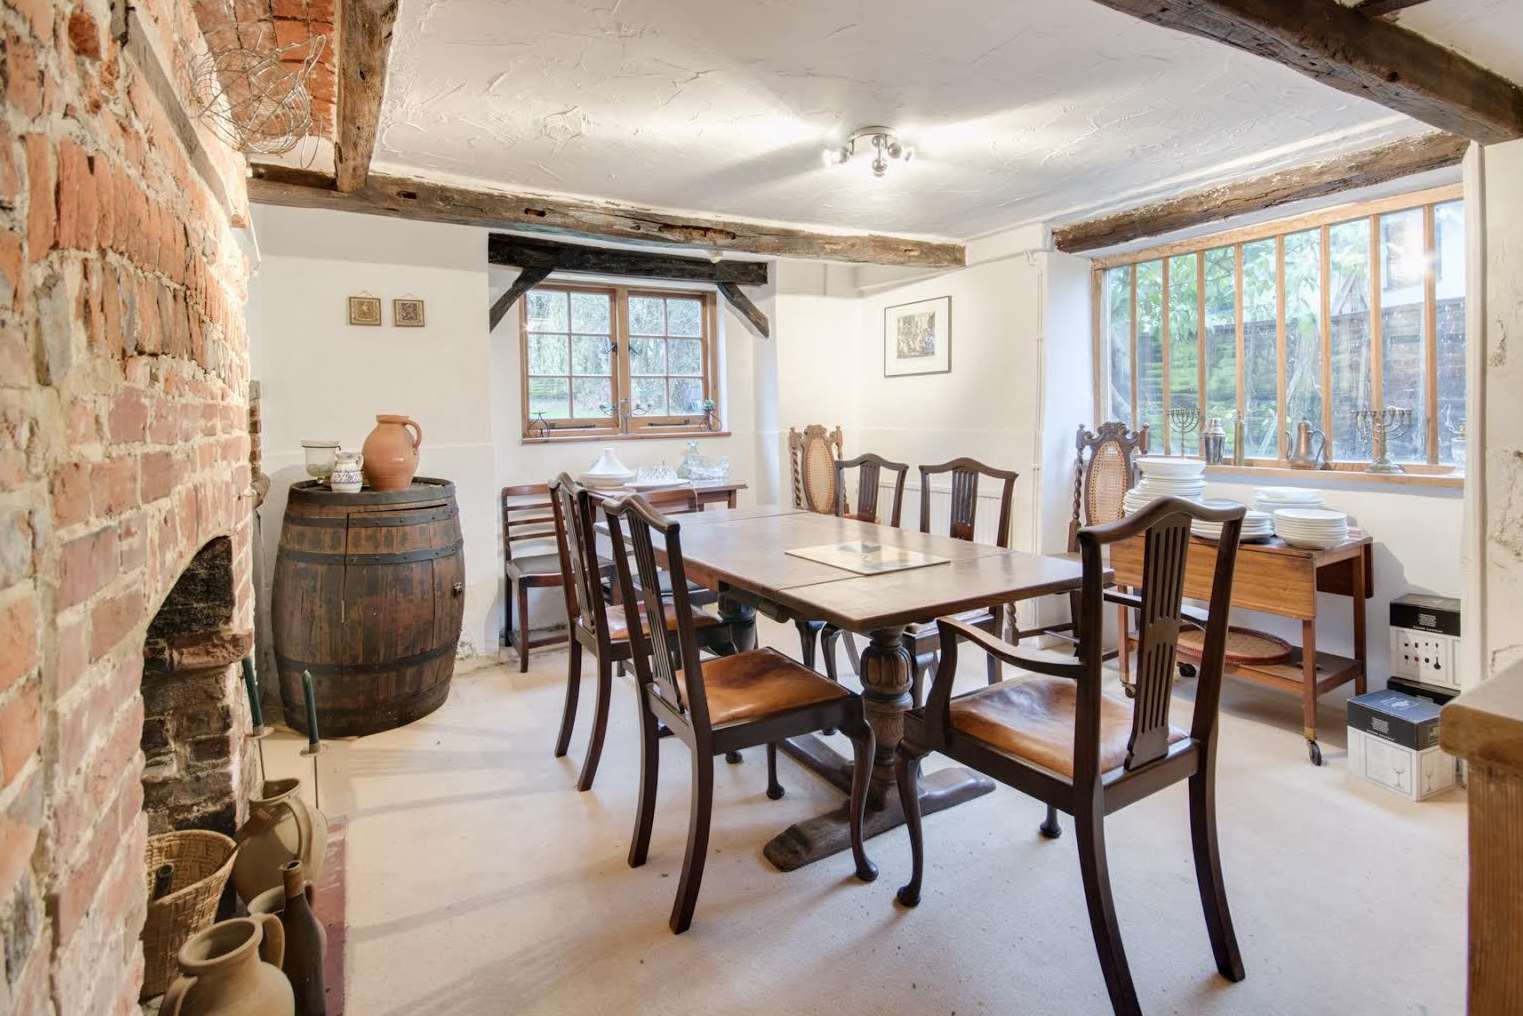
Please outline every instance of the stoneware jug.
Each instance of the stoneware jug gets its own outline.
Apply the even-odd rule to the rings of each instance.
[[[253,901],[264,891],[283,884],[282,865],[291,860],[300,860],[309,878],[316,879],[321,876],[326,856],[328,824],[324,815],[301,799],[299,778],[264,781],[261,796],[250,800],[250,817],[235,834],[239,846],[231,877],[239,896],[246,901]]]
[[[362,454],[354,452],[338,451],[335,457],[335,463],[329,477],[329,484],[331,491],[339,493],[360,493],[363,483],[363,474],[362,470],[364,459]]]
[[[294,1016],[295,1006],[291,985],[278,966],[284,959],[285,934],[279,919],[271,914],[220,922],[192,936],[176,955],[182,974],[165,993],[160,1009],[161,1016]]]
[[[362,447],[364,479],[374,491],[394,491],[408,488],[418,468],[418,451],[423,437],[421,427],[409,417],[398,415],[378,415],[376,426],[367,437]]]

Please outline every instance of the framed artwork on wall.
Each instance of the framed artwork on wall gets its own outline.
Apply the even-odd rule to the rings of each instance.
[[[884,377],[891,377],[950,372],[950,296],[885,307],[884,337]]]
[[[349,325],[370,326],[379,326],[381,322],[381,301],[379,297],[367,296],[349,296],[348,301],[348,321]]]
[[[401,298],[393,300],[393,327],[425,327],[424,300],[415,298]]]

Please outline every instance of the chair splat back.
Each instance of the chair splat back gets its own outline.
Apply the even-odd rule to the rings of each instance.
[[[840,426],[828,432],[822,424],[810,424],[800,433],[791,427],[788,436],[793,500],[794,506],[825,514],[834,514],[838,500],[837,472],[833,466],[843,453],[844,439]]]
[[[1001,482],[1000,508],[995,530],[996,546],[1009,548],[1014,485],[1019,475],[1016,471],[997,469],[970,458],[962,457],[944,463],[919,466],[921,480],[920,529],[925,534],[931,532],[931,500],[932,476],[950,473],[950,505],[948,534],[951,538],[973,541],[975,537],[979,479],[983,476]]]
[[[1140,535],[1144,541],[1139,638],[1132,723],[1125,766],[1129,771],[1162,758],[1168,751],[1169,711],[1180,627],[1183,621],[1183,589],[1191,545],[1191,522],[1198,520],[1221,523],[1206,640],[1200,666],[1193,736],[1202,737],[1214,727],[1225,652],[1232,575],[1245,508],[1239,507],[1217,509],[1176,498],[1162,498],[1133,515],[1112,523],[1080,529],[1078,537],[1085,573],[1084,600],[1095,622],[1086,629],[1097,633],[1104,583],[1102,549],[1105,545]],[[1091,665],[1098,680],[1100,661],[1099,637],[1083,638],[1080,654]]]
[[[595,632],[607,632],[606,605],[601,594],[592,525],[591,496],[564,471],[550,485],[558,539],[563,561],[563,573],[569,572],[570,581],[565,583],[568,619],[573,624],[579,623]]]
[[[866,453],[849,460],[835,461],[836,515],[868,522],[880,522],[879,504],[883,470],[895,474],[894,494],[888,524],[896,528],[901,524],[904,491],[909,464],[893,462],[873,453]],[[858,469],[856,510],[851,512],[845,494],[845,471],[854,468]]]
[[[632,612],[628,619],[636,674],[642,684],[652,686],[658,696],[674,711],[699,730],[708,728],[708,713],[680,543],[680,523],[657,513],[640,495],[633,495],[604,504],[615,566],[627,611],[639,603],[638,619]],[[671,580],[672,608],[677,619],[675,652],[668,650],[666,612],[660,591],[656,553],[657,540],[662,546]]]
[[[1080,424],[1076,437],[1073,510],[1070,537],[1070,550],[1078,549],[1072,538],[1080,526],[1102,524],[1118,520],[1124,516],[1123,498],[1134,484],[1136,472],[1135,459],[1148,452],[1149,430],[1146,425],[1133,434],[1122,422],[1104,422],[1092,433]]]

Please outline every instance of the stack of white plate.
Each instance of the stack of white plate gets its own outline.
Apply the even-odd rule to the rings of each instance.
[[[1176,457],[1144,456],[1136,461],[1142,475],[1137,485],[1126,493],[1123,503],[1125,513],[1132,514],[1159,498],[1171,496],[1197,501],[1204,489],[1205,482],[1203,473],[1205,465],[1203,461]]]
[[[1326,507],[1326,503],[1320,491],[1291,487],[1267,487],[1255,489],[1255,509],[1271,514],[1282,508],[1313,509]]]
[[[1272,516],[1265,512],[1247,509],[1240,534],[1240,542],[1249,542],[1267,539],[1274,535],[1274,525]],[[1192,522],[1191,530],[1193,535],[1215,540],[1220,538],[1222,524],[1199,520]],[[1241,506],[1240,502],[1224,499],[1205,499],[1200,503],[1213,508],[1229,508]]]
[[[1315,508],[1282,508],[1275,511],[1273,516],[1275,533],[1293,547],[1323,549],[1339,545],[1348,539],[1348,516],[1342,512]]]

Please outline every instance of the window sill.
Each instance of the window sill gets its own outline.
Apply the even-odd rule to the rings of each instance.
[[[600,442],[613,441],[677,439],[694,440],[713,438],[724,438],[733,436],[731,431],[710,431],[663,430],[659,431],[641,431],[630,433],[571,434],[542,437],[521,437],[520,445]]]
[[[1465,481],[1463,472],[1382,474],[1350,469],[1333,469],[1317,470],[1264,466],[1223,465],[1206,465],[1205,472],[1208,478],[1248,481],[1257,480],[1297,480],[1309,486],[1346,487],[1377,486],[1428,489],[1463,489]]]

